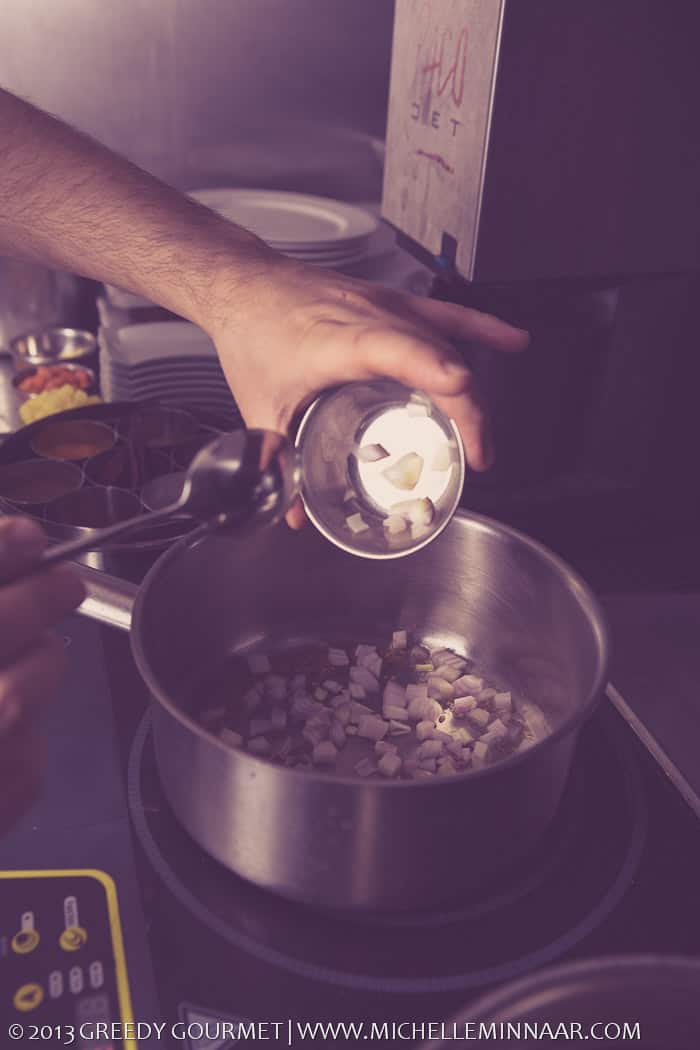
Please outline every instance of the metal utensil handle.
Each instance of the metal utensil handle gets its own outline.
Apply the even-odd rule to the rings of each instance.
[[[179,502],[160,509],[109,526],[89,530],[86,535],[48,548],[34,564],[16,574],[12,574],[6,582],[26,579],[55,565],[71,559],[84,552],[97,550],[112,540],[123,536],[134,529],[150,526],[168,518],[179,509]]]

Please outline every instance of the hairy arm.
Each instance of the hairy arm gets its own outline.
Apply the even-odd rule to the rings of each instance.
[[[470,373],[455,353],[454,342],[473,340],[499,351],[520,351],[527,345],[528,335],[491,316],[450,304],[431,301],[295,262],[276,254],[255,236],[201,206],[65,124],[0,89],[0,252],[42,262],[130,290],[201,326],[213,339],[235,398],[248,425],[286,432],[296,412],[327,386],[384,375],[429,393],[460,428],[468,462],[476,470],[487,468],[492,458],[487,422]]]
[[[229,296],[235,292],[234,269],[242,283],[268,266],[273,253],[255,236],[227,221],[57,119],[0,89],[0,253],[37,261],[115,285],[141,295],[205,327],[209,326],[213,286],[220,271],[226,270]]]

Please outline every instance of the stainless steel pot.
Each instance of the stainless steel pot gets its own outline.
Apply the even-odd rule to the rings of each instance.
[[[644,1050],[694,1050],[700,1045],[700,959],[678,956],[640,955],[585,960],[550,968],[507,985],[473,1004],[444,1025],[443,1037],[425,1044],[422,1050],[448,1050],[456,1037],[487,1041],[495,1048],[518,1046],[524,1049],[542,1046],[543,1039],[533,1037],[534,1025],[548,1023],[555,1029],[560,1022],[569,1027],[575,1022],[581,1026],[583,1038],[593,1038],[600,1047],[617,1045],[625,1038]],[[626,1023],[630,1034],[624,1036],[616,1031]],[[633,1033],[638,1024],[639,1036]]]
[[[322,907],[346,909],[403,909],[429,907],[459,898],[531,849],[552,820],[564,790],[579,727],[593,710],[606,680],[607,643],[601,612],[588,589],[562,562],[532,540],[490,520],[458,514],[440,538],[402,563],[365,561],[338,550],[309,527],[298,534],[282,526],[242,538],[212,534],[193,545],[183,541],[164,554],[148,574],[134,601],[131,640],[135,661],[155,701],[154,727],[157,762],[165,793],[180,822],[206,851],[244,878],[280,894]],[[466,651],[485,672],[540,703],[554,729],[547,739],[497,765],[436,781],[364,782],[287,769],[228,747],[202,729],[185,710],[196,694],[205,707],[208,684],[231,652],[258,640],[299,636],[378,639],[397,627]],[[90,594],[83,611],[103,621],[128,627],[133,590],[87,572]]]

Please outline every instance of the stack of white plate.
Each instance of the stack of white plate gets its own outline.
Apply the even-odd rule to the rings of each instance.
[[[378,219],[370,211],[333,199],[272,190],[222,188],[197,190],[190,194],[193,198],[240,226],[254,233],[277,251],[303,261],[334,268],[359,262],[365,255],[371,238],[379,226]]]
[[[119,328],[101,328],[99,334],[100,356],[100,379],[103,396],[109,401],[133,401],[155,399],[163,403],[192,408],[236,425],[240,417],[223,372],[213,343],[201,329],[186,322],[159,322]]]

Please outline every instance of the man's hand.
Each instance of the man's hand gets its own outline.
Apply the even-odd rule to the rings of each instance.
[[[348,381],[387,376],[427,392],[459,428],[470,467],[484,471],[494,460],[487,419],[474,386],[472,374],[455,353],[453,342],[474,341],[504,352],[517,352],[527,347],[528,334],[488,315],[455,305],[412,296],[272,256],[242,290],[239,281],[232,281],[230,299],[227,294],[225,273],[214,292],[213,304],[205,323],[216,344],[228,380],[247,425],[286,433],[295,414],[326,387]],[[289,523],[300,524],[303,518],[296,509]]]
[[[79,605],[85,595],[80,581],[70,569],[59,567],[22,582],[0,584],[0,834],[7,829],[33,800],[37,792],[43,759],[43,743],[36,729],[37,716],[56,688],[65,664],[64,645],[51,628]],[[39,527],[27,519],[8,518],[0,520],[0,581],[36,561],[45,545],[45,536]]]

